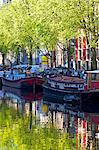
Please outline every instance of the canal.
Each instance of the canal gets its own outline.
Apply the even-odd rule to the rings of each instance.
[[[29,150],[65,150],[99,150],[99,103],[96,103],[94,99],[92,102],[87,102],[83,104],[78,105],[73,105],[65,103],[61,99],[60,101],[54,98],[54,100],[52,96],[50,97],[45,96],[42,92],[33,93],[32,91],[25,91],[16,89],[12,89],[8,87],[3,87],[0,91],[0,150],[16,149]]]

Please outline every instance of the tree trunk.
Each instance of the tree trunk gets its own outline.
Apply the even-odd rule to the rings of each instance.
[[[50,55],[51,64],[51,68],[53,68],[53,54],[51,50],[51,57]]]
[[[95,48],[91,48],[92,54],[92,62],[91,69],[93,70],[97,70],[97,65],[96,56],[96,52]]]
[[[19,62],[18,56],[17,54],[16,63],[18,66]]]
[[[63,51],[63,64],[65,67],[66,63],[66,48],[64,48]]]
[[[29,64],[32,65],[32,52],[30,50],[29,56],[30,54],[29,60]]]
[[[65,52],[67,51],[67,59],[68,63],[67,61],[68,65],[68,76],[70,76],[70,62],[71,56],[70,49],[70,40],[68,41],[67,39],[66,41],[66,45],[67,45],[65,49],[64,48]],[[65,53],[65,54],[66,54],[66,53]]]
[[[54,67],[56,67],[56,51],[54,49],[53,54],[53,59]]]
[[[5,54],[3,52],[2,57],[2,63],[4,67],[5,64]]]
[[[68,49],[68,74],[70,77],[70,46]]]

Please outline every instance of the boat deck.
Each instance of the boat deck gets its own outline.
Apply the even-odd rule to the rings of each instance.
[[[89,90],[81,90],[83,91],[74,89],[68,88],[67,88],[63,90],[64,89],[59,89],[48,86],[50,85],[43,84],[43,87],[50,90],[58,92],[67,93],[72,93],[70,94],[77,93],[81,93],[79,94],[83,93],[82,94],[86,93],[84,94],[89,93],[99,93],[99,89]]]
[[[48,79],[58,82],[61,82],[68,83],[66,82],[71,83],[82,83],[86,82],[82,79],[75,77],[62,76],[58,76],[56,77],[52,77]]]
[[[84,93],[98,93],[99,91],[99,89],[96,89],[92,90],[87,90],[85,91],[84,89]]]

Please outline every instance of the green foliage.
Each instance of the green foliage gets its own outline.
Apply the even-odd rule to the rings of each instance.
[[[86,35],[90,32],[92,36],[92,37],[91,41],[89,38],[90,44],[94,45],[94,47],[97,43],[98,39],[98,19],[99,15],[97,9],[98,4],[98,0],[88,0],[90,1],[82,0],[49,0],[13,0],[13,2],[7,5],[3,5],[0,10],[0,49],[4,52],[8,52],[8,50],[11,50],[15,52],[17,51],[17,47],[26,48],[28,52],[29,51],[32,51],[36,49],[36,47],[43,47],[41,46],[46,47],[50,50],[53,50],[58,42],[61,41],[66,42],[66,39],[70,39],[78,35],[78,30],[84,29]]]
[[[32,150],[63,150],[67,149],[70,150],[74,148],[75,146],[75,140],[74,138],[71,142],[67,133],[65,133],[61,132],[54,128],[48,127],[43,127],[43,128],[38,125],[32,125],[32,129],[29,128],[29,123],[30,121],[28,116],[24,115],[24,117],[23,117],[13,109],[14,108],[8,107],[5,103],[0,105],[0,148],[1,150],[5,149],[10,150]]]

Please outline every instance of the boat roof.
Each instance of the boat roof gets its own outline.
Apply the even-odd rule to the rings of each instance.
[[[17,69],[20,68],[30,68],[28,67],[35,68],[39,68],[39,65],[16,65],[12,67]]]
[[[58,82],[71,83],[84,83],[84,80],[77,77],[73,77],[63,76],[56,76],[58,77],[53,77],[49,78],[50,80]]]
[[[98,74],[99,72],[99,70],[94,70],[92,71],[86,71],[86,73],[89,73],[94,74],[92,73]]]

